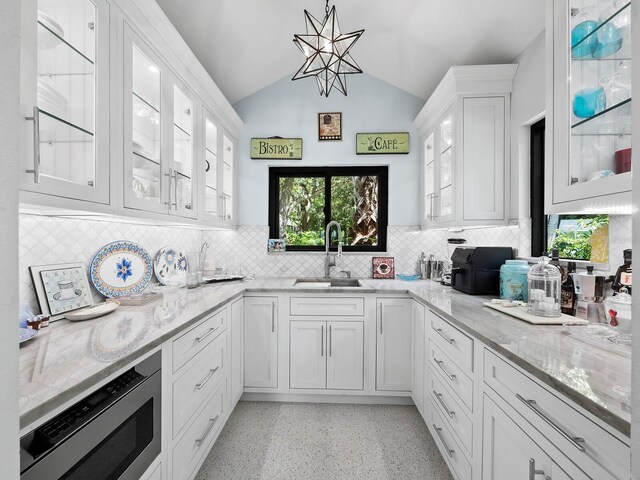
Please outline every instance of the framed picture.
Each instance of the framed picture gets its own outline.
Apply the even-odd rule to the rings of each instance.
[[[319,113],[318,117],[319,132],[318,141],[342,141],[342,126],[341,113]]]
[[[93,305],[93,299],[87,276],[86,266],[82,263],[70,263],[66,264],[35,266],[29,267],[32,280],[41,312],[46,315],[51,315],[51,320],[57,320],[65,317],[65,313],[85,307]]]
[[[268,242],[268,252],[285,252],[286,250],[286,241],[283,239],[269,239]]]
[[[405,154],[409,153],[409,132],[398,132],[396,133],[356,133],[356,155]]]
[[[251,143],[250,147],[251,155],[251,159],[289,160],[301,160],[302,156],[303,138],[287,138],[273,137],[271,138],[251,138]]]
[[[373,265],[373,279],[395,279],[395,272],[394,257],[373,257],[372,261]]]

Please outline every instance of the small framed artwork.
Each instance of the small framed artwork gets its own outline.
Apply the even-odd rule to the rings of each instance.
[[[66,264],[35,266],[29,267],[32,280],[41,312],[46,315],[51,315],[51,320],[56,320],[64,318],[65,314],[74,310],[93,305],[93,300],[88,281],[86,267],[83,263],[70,263]]]
[[[287,160],[301,160],[302,156],[303,138],[290,138],[272,137],[270,138],[251,138],[250,150],[252,159]]]
[[[281,239],[269,239],[268,242],[268,252],[285,252],[286,250],[286,244],[285,240]]]
[[[373,265],[373,279],[395,279],[395,272],[394,257],[373,257],[372,261]]]
[[[319,132],[318,141],[342,141],[342,113],[319,113],[318,117]]]

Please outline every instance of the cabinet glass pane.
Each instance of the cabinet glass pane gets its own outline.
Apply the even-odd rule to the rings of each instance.
[[[440,127],[441,133],[440,152],[446,151],[452,144],[453,139],[452,138],[452,116],[448,115],[442,122]]]
[[[570,143],[569,184],[597,181],[605,177],[630,172],[631,122],[631,3],[627,0],[572,0],[570,6],[570,18],[571,43],[568,47],[571,74],[569,78],[570,112]]]
[[[205,210],[208,214],[217,215],[218,207],[218,188],[217,183],[218,179],[217,168],[217,158],[218,130],[215,124],[207,118],[205,124]]]
[[[178,208],[193,209],[192,194],[192,164],[193,160],[192,137],[192,105],[191,101],[181,89],[174,85],[174,168],[176,176],[176,196],[178,204]]]
[[[434,204],[433,206],[435,190],[435,160],[434,135],[432,132],[424,143],[424,152],[425,172],[425,176],[424,180],[425,184],[425,219],[432,219],[434,212]]]
[[[226,219],[233,219],[233,203],[232,205],[233,197],[232,198],[233,191],[233,169],[234,147],[232,140],[223,134],[223,198],[223,214]]]
[[[452,184],[452,149],[450,148],[441,154],[440,163],[440,187],[443,188]]]
[[[132,148],[133,156],[132,189],[136,197],[161,203],[161,199],[160,180],[161,182],[160,150],[160,70],[137,46],[133,44],[132,61],[133,82],[132,105],[133,117]]]
[[[452,192],[453,190],[451,186],[441,189],[440,198],[440,216],[442,217],[447,216],[452,214]]]
[[[85,186],[95,186],[95,91],[96,81],[95,77],[96,7],[89,0],[38,0],[37,34],[37,105],[39,109],[41,171],[43,175]]]

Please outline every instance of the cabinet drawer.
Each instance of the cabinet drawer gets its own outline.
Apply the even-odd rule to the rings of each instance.
[[[472,477],[472,468],[470,462],[463,453],[458,443],[449,429],[446,423],[438,412],[437,407],[432,403],[428,411],[428,423],[435,441],[441,451],[442,455],[460,480],[470,480]]]
[[[207,454],[223,425],[225,411],[224,407],[226,398],[226,382],[223,382],[194,420],[178,443],[174,447],[172,453],[172,480],[184,480],[191,478],[202,456]]]
[[[461,369],[429,339],[429,361],[433,370],[441,374],[441,378],[461,400],[471,412],[473,410],[473,380]]]
[[[433,312],[429,310],[428,314],[431,331],[429,335],[443,351],[447,355],[461,368],[468,372],[473,372],[473,340],[448,322]]]
[[[290,302],[290,315],[295,316],[364,316],[364,298],[360,297],[339,297],[327,296],[325,297],[291,297]]]
[[[189,360],[205,347],[226,329],[227,317],[227,311],[224,309],[209,317],[175,340],[173,342],[173,373],[178,370]]]
[[[173,411],[173,438],[177,435],[199,407],[210,395],[216,386],[225,375],[226,370],[224,364],[227,335],[221,335],[201,351],[188,363],[188,367],[180,377],[172,385]]]
[[[589,419],[561,398],[550,392],[527,376],[489,350],[484,351],[484,381],[501,396],[551,442],[582,469],[598,478],[599,465],[618,478],[628,478],[630,466],[630,448],[625,444]],[[576,437],[584,441],[575,441]]]
[[[457,439],[470,455],[472,454],[473,424],[462,405],[455,395],[440,379],[440,375],[436,373],[429,367],[428,383],[425,387],[425,397],[430,396],[432,405],[439,410],[442,418],[456,435]]]

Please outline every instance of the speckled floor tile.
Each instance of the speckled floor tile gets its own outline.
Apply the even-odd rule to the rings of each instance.
[[[196,477],[197,480],[448,480],[452,477],[417,409],[412,406],[387,406],[328,404],[303,404],[260,402],[239,402]]]

